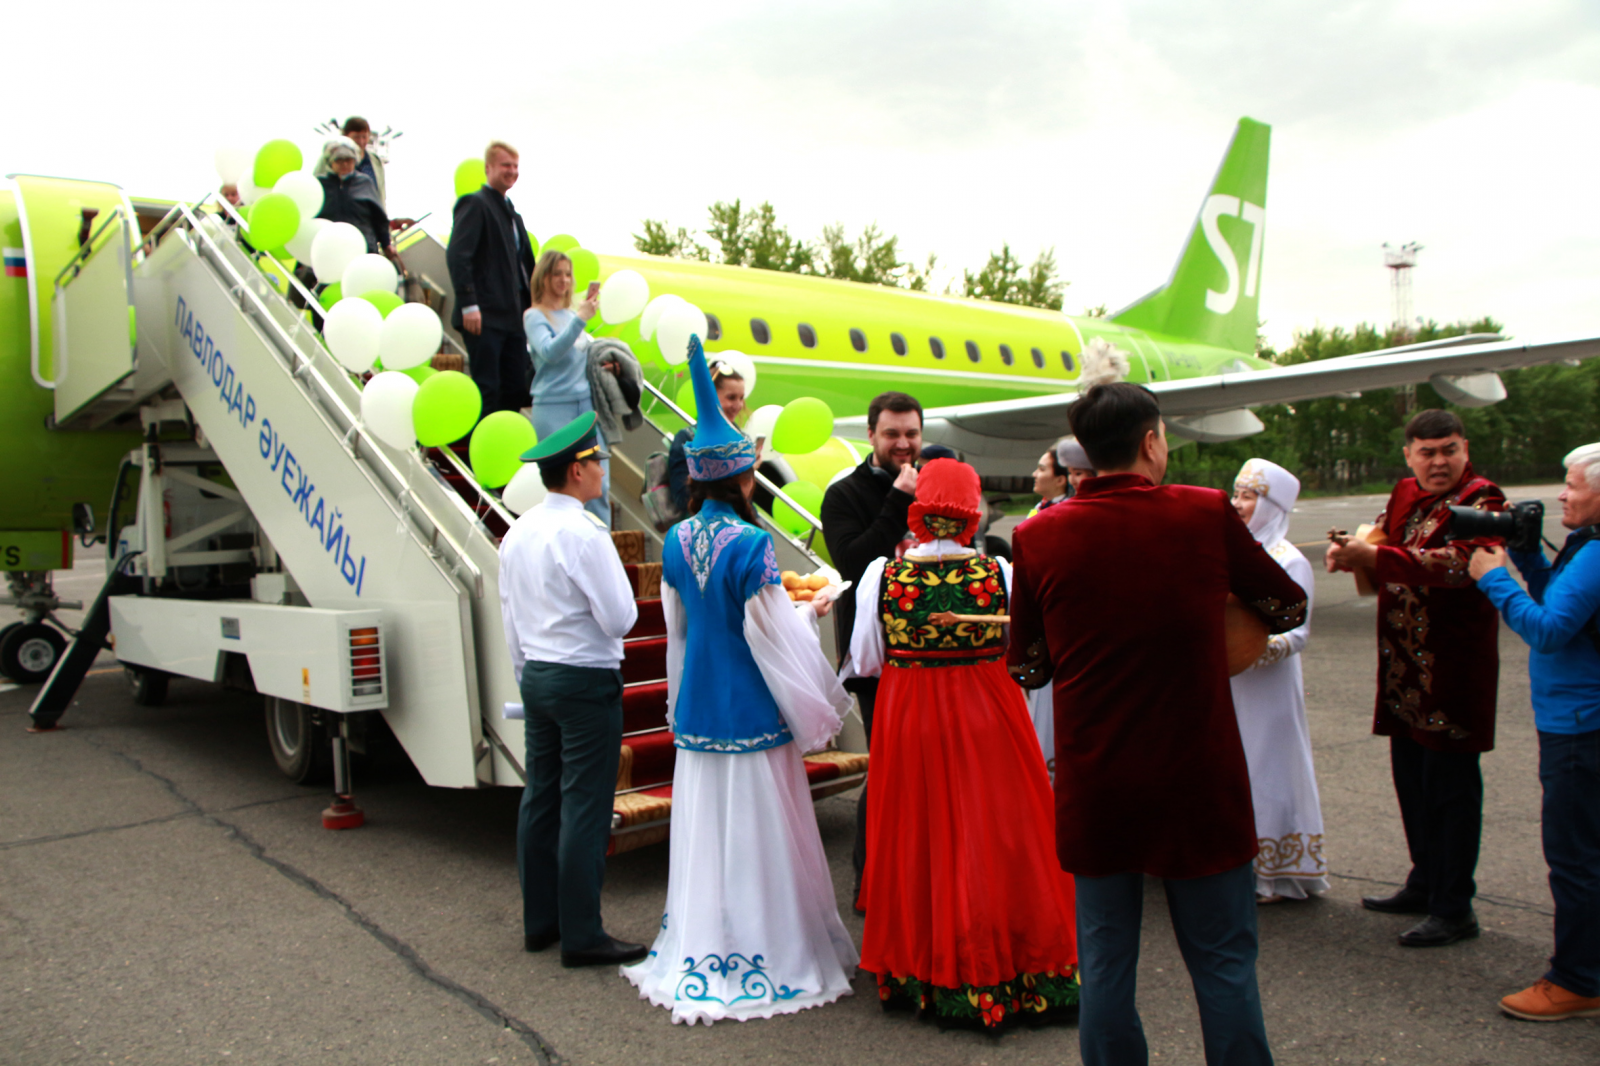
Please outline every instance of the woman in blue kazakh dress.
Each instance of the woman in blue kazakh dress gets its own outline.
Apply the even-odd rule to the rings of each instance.
[[[848,993],[858,954],[838,914],[832,880],[819,834],[802,755],[822,747],[838,730],[851,703],[820,648],[815,629],[797,612],[813,609],[790,601],[782,588],[770,534],[758,528],[750,503],[756,450],[722,415],[698,337],[691,342],[690,363],[700,421],[687,452],[691,479],[691,517],[669,529],[663,551],[662,598],[668,633],[668,710],[676,745],[667,901],[661,930],[647,959],[621,970],[652,1003],[671,1009],[675,1023],[768,1017],[828,1003]]]

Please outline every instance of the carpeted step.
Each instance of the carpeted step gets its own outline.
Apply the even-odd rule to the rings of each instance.
[[[662,728],[666,726],[667,685],[665,681],[658,681],[626,686],[623,694],[624,734]]]
[[[661,563],[625,563],[624,567],[636,597],[640,599],[659,598],[661,581]]]
[[[662,603],[659,598],[637,600],[638,618],[634,626],[628,633],[625,639],[631,640],[636,638],[665,636],[666,632]]]
[[[624,644],[625,653],[621,667],[625,684],[663,680],[666,676],[666,661],[667,639],[663,636],[629,641]]]
[[[664,728],[656,732],[627,738],[623,744],[632,750],[631,782],[628,787],[636,788],[671,783],[676,751],[671,733]]]

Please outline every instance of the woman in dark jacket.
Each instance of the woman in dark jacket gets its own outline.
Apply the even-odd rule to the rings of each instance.
[[[354,225],[365,235],[368,253],[380,252],[392,259],[396,257],[392,245],[388,217],[374,181],[370,176],[355,169],[361,154],[354,142],[343,136],[328,142],[324,149],[324,157],[332,172],[318,177],[324,191],[324,203],[317,217]]]

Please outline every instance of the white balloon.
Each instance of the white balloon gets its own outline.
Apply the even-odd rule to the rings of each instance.
[[[325,283],[340,281],[348,264],[366,251],[366,240],[360,230],[350,223],[336,222],[323,228],[313,241],[311,252],[311,266],[319,281]],[[352,297],[362,293],[350,293]]]
[[[307,171],[291,171],[281,176],[273,185],[273,191],[285,194],[297,204],[302,220],[314,218],[323,207],[324,199],[324,190],[319,180]]]
[[[308,263],[312,254],[312,247],[316,237],[323,229],[332,224],[328,219],[310,217],[302,213],[302,220],[296,234],[286,243],[286,247],[292,256],[299,262]]]
[[[253,204],[265,191],[253,185],[248,176],[241,176],[236,183],[236,189],[240,199],[240,206],[248,206]]]
[[[361,394],[361,417],[369,432],[391,446],[403,450],[411,448],[415,442],[412,408],[419,386],[411,377],[398,371],[384,371],[369,380]]]
[[[690,334],[698,335],[704,341],[707,329],[707,317],[697,308],[685,302],[670,307],[661,317],[656,327],[655,338],[664,359],[669,365],[680,365],[687,361]]]
[[[238,184],[252,164],[252,155],[245,149],[231,145],[216,148],[214,155],[215,169],[222,184]]]
[[[745,435],[751,439],[762,441],[759,459],[763,462],[771,453],[771,439],[778,418],[783,410],[782,405],[772,404],[758,408],[748,416],[744,429]]]
[[[501,500],[505,507],[515,514],[521,515],[539,504],[545,498],[547,491],[542,481],[537,463],[530,462],[523,465],[501,492]]]
[[[346,266],[340,275],[341,293],[351,296],[360,296],[375,291],[393,294],[398,284],[398,274],[393,264],[384,256],[372,252],[356,256]]]
[[[708,361],[713,364],[718,361],[728,363],[738,374],[745,384],[745,395],[747,400],[755,389],[757,372],[753,359],[749,355],[734,349],[726,349],[713,353],[707,353]]]
[[[330,350],[341,365],[351,372],[359,374],[371,369],[380,352],[380,336],[384,321],[378,309],[365,299],[350,297],[339,300],[329,311],[324,320],[323,334]]]
[[[442,324],[437,314],[424,303],[407,303],[395,309],[383,320],[378,343],[378,353],[387,369],[402,370],[426,364],[438,352],[443,336]]]
[[[647,280],[636,271],[625,269],[612,274],[600,288],[600,315],[607,324],[615,324],[627,321],[639,315],[649,302],[649,286]]]
[[[688,302],[681,297],[673,294],[664,294],[648,301],[641,314],[640,331],[642,339],[650,339],[656,331],[661,317],[669,307]]]

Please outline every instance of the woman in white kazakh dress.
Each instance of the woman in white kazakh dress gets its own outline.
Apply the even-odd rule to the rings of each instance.
[[[820,647],[810,605],[792,603],[782,588],[770,534],[758,528],[750,503],[756,449],[722,416],[698,338],[691,343],[689,362],[701,419],[687,453],[691,479],[691,517],[669,529],[663,552],[662,603],[668,630],[668,711],[676,744],[667,900],[661,930],[647,959],[620,971],[653,1003],[671,1010],[674,1023],[764,1017],[822,1005],[848,994],[858,954],[839,916],[802,756],[823,746],[838,730],[851,704]]]
[[[1297,478],[1282,467],[1260,458],[1246,461],[1235,481],[1233,503],[1258,541],[1307,593],[1307,617],[1302,627],[1270,637],[1267,650],[1254,665],[1231,679],[1232,693],[1250,775],[1259,849],[1255,863],[1257,900],[1261,903],[1299,900],[1328,891],[1327,867],[1323,852],[1323,824],[1306,715],[1300,653],[1308,640],[1314,583],[1311,564],[1286,538],[1290,517],[1301,486]]]

